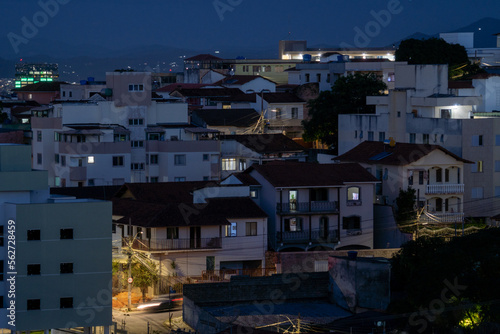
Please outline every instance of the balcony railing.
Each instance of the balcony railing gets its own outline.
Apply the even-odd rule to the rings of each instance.
[[[177,250],[200,249],[213,249],[222,248],[222,241],[220,237],[216,237],[212,238],[188,239],[162,239],[158,240],[152,239],[153,240],[143,239],[136,239],[132,245],[133,249],[147,251],[160,251]],[[126,246],[125,241],[123,246]]]
[[[464,184],[433,184],[431,185],[427,185],[426,190],[426,194],[463,194],[464,192]]]
[[[286,213],[294,213],[317,212],[338,212],[338,201],[312,201],[310,202],[297,202],[277,203],[276,209],[279,214]]]
[[[464,213],[429,213],[428,215],[424,214],[420,216],[420,222],[429,223],[459,223],[463,222],[464,218]]]
[[[281,243],[294,244],[308,243],[311,242],[315,244],[328,243],[334,243],[338,241],[338,231],[336,230],[320,231],[316,230],[312,231],[306,230],[305,231],[283,232],[277,232],[277,241]]]

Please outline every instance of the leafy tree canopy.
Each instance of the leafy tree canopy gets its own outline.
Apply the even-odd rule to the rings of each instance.
[[[159,277],[157,267],[155,263],[150,260],[143,259],[141,262],[136,262],[132,263],[132,269],[133,285],[140,288],[143,296],[143,300],[145,300],[146,294],[148,287],[153,286],[153,284],[157,282]]]
[[[324,91],[315,99],[308,101],[309,119],[303,121],[304,132],[303,137],[306,141],[310,141],[319,140],[328,145],[337,148],[338,138],[338,114],[358,114],[373,113],[375,110],[375,106],[366,106],[366,96],[381,95],[388,87],[374,73],[365,74],[355,73],[357,74],[341,77],[336,80],[330,91]]]
[[[416,190],[409,186],[407,190],[400,189],[398,197],[396,199],[397,210],[396,217],[397,222],[401,225],[405,225],[410,223],[414,221],[417,215],[415,208],[416,194]]]
[[[411,314],[409,318],[409,324],[412,328],[412,332],[429,332],[438,328],[447,332],[452,328],[459,326],[479,329],[486,324],[496,323],[500,322],[500,286],[497,281],[500,276],[500,228],[491,228],[482,230],[474,234],[455,238],[448,242],[435,238],[419,238],[404,244],[399,252],[391,259],[393,295],[399,294],[404,298],[394,301],[391,305],[392,310],[401,313],[407,312]]]
[[[401,42],[395,53],[396,61],[406,61],[410,64],[449,64],[449,74],[450,78],[459,79],[463,79],[468,76],[484,72],[478,65],[470,63],[465,47],[459,44],[451,44],[442,39],[434,38],[427,39],[408,39]]]

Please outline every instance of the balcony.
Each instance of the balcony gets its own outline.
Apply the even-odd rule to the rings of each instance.
[[[308,213],[338,213],[338,201],[312,201],[310,202],[299,202],[281,203],[277,203],[276,208],[278,214],[285,214]]]
[[[218,249],[222,248],[222,242],[220,237],[213,237],[215,238],[185,239],[163,239],[157,240],[153,239],[149,240],[134,240],[133,249],[144,251],[172,251],[179,250],[202,249]],[[125,240],[123,246],[126,246]]]
[[[464,219],[464,213],[427,213],[425,214],[420,216],[420,222],[423,223],[462,223]]]
[[[326,236],[324,231],[317,231],[319,230],[312,231],[304,230],[306,231],[282,232],[277,232],[277,239],[278,243],[295,244],[307,244],[311,242],[315,244],[330,243],[334,243],[338,242],[338,230],[328,230]]]
[[[433,184],[431,185],[427,185],[426,188],[426,194],[462,194],[464,193],[464,184]]]
[[[69,168],[70,174],[70,180],[73,181],[86,181],[87,179],[87,167],[71,167]]]

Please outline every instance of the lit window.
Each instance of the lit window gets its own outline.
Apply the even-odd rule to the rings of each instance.
[[[87,161],[90,165],[91,164],[95,163],[94,156],[88,156]]]
[[[348,193],[348,200],[351,201],[359,201],[360,199],[360,188],[358,187],[350,187],[347,189]]]
[[[231,222],[230,225],[226,225],[225,230],[225,236],[228,237],[236,237],[237,235],[237,223],[235,222]]]
[[[225,159],[222,159],[222,170],[236,170],[236,159],[234,158],[229,158]]]

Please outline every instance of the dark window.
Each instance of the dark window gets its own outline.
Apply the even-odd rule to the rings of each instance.
[[[424,171],[419,171],[419,185],[423,185],[424,183]]]
[[[167,227],[167,239],[178,239],[179,237],[179,231],[178,227]]]
[[[71,297],[62,297],[64,298],[60,298],[60,308],[62,309],[69,308],[73,308],[73,298]]]
[[[62,155],[60,156],[61,160],[61,166],[66,166],[66,156]]]
[[[33,275],[40,275],[41,273],[41,265],[39,264],[28,264],[27,267],[27,274],[28,276]]]
[[[60,273],[63,274],[73,273],[73,263],[61,263],[60,266]]]
[[[436,211],[441,212],[443,208],[443,202],[442,198],[437,198],[435,202],[436,204]]]
[[[0,247],[3,247],[4,245],[4,226],[2,225],[0,225]]]
[[[35,229],[31,230],[27,230],[27,239],[28,241],[37,240],[41,240],[41,233],[39,229]]]
[[[441,168],[437,168],[436,171],[436,182],[442,182],[442,170]]]
[[[112,233],[116,233],[116,225],[114,222],[112,225]]]
[[[60,239],[73,239],[73,229],[61,229],[60,232]]]
[[[174,165],[186,165],[186,155],[174,155]]]
[[[246,236],[256,236],[257,234],[257,222],[246,222]]]
[[[209,154],[203,154],[203,161],[209,161]]]
[[[59,154],[55,154],[55,163],[59,163],[60,162],[60,158]]]
[[[343,217],[343,229],[360,229],[361,225],[360,226],[361,221],[361,217],[359,216],[351,216],[349,217]]]
[[[112,165],[115,166],[122,166],[124,165],[124,161],[123,156],[113,156],[112,159]]]
[[[158,154],[151,154],[150,157],[150,164],[158,164]]]
[[[310,200],[313,201],[328,201],[328,189],[326,188],[319,188],[315,189],[311,189],[310,192]]]
[[[450,170],[449,169],[445,169],[445,182],[449,182],[450,172]]]
[[[40,164],[38,165],[42,164],[42,155],[41,153],[37,153],[37,164]]]
[[[0,281],[3,281],[4,277],[3,278],[4,270],[4,260],[0,260]],[[0,305],[4,305],[2,304],[0,304]]]
[[[27,302],[27,310],[39,310],[40,308],[40,299],[28,299]]]

